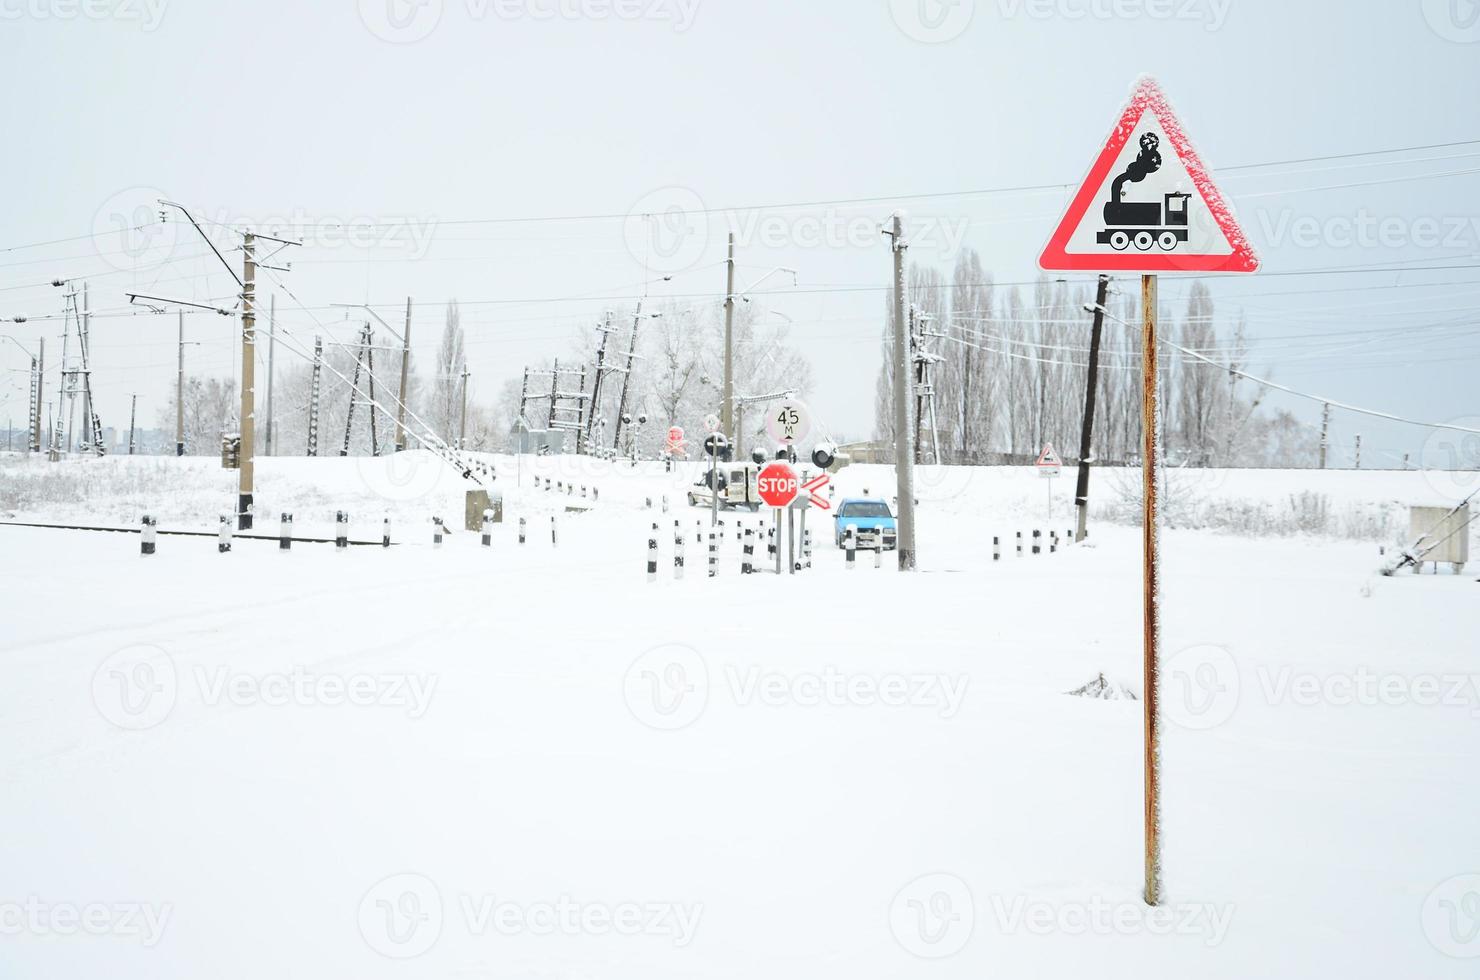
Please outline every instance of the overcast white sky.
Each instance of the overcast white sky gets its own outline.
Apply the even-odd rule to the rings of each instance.
[[[1062,184],[1058,190],[945,196],[904,203],[922,227],[911,258],[950,266],[956,247],[975,248],[999,281],[1032,280],[1037,252],[1140,72],[1157,75],[1263,256],[1263,275],[1213,284],[1221,315],[1245,311],[1259,345],[1254,367],[1287,384],[1373,407],[1438,420],[1479,415],[1480,207],[1480,144],[1308,164],[1281,161],[1480,139],[1480,8],[1474,0],[1299,2],[1276,0],[738,0],[256,0],[249,4],[196,0],[0,0],[0,48],[10,85],[0,111],[7,189],[0,206],[0,316],[56,314],[62,301],[49,279],[87,279],[95,311],[121,310],[125,287],[182,297],[227,297],[235,286],[186,228],[84,238],[150,214],[161,195],[232,225],[311,224],[285,281],[313,315],[278,294],[280,321],[297,335],[349,330],[321,307],[331,302],[418,303],[417,352],[430,358],[448,297],[463,303],[475,389],[488,397],[526,362],[568,350],[573,333],[609,308],[629,311],[649,268],[685,267],[650,293],[718,302],[727,214],[708,214],[665,256],[625,214],[689,203],[717,209]],[[814,410],[835,435],[868,436],[889,249],[867,224],[887,220],[892,202],[739,212],[741,284],[780,264],[797,268],[798,282],[772,277],[767,304],[794,320],[794,339],[815,365]],[[174,317],[97,317],[94,368],[104,424],[126,426],[129,391],[151,423],[173,378]],[[191,370],[231,375],[236,325],[208,314],[189,319]],[[1368,466],[1423,449],[1426,431],[1337,415],[1338,437],[1364,432]],[[25,424],[23,353],[1,343],[0,409]],[[29,348],[44,331],[53,365],[60,323],[35,321],[0,328]],[[1341,275],[1291,275],[1304,269],[1460,267]],[[339,241],[339,224],[376,222],[361,244]],[[1179,305],[1189,283],[1165,280],[1162,297]],[[816,229],[858,238],[835,245],[810,240]],[[1320,406],[1277,397],[1314,423]],[[487,219],[601,216],[559,221],[492,222]]]

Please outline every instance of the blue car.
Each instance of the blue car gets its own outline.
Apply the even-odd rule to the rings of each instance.
[[[895,517],[885,501],[879,499],[861,498],[843,498],[834,516],[835,526],[835,541],[838,547],[843,547],[845,530],[850,525],[856,526],[859,536],[859,547],[875,547],[871,539],[876,535],[881,537],[883,550],[895,549],[897,541],[897,526]]]

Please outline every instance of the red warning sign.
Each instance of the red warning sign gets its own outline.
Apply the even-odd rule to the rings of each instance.
[[[1251,273],[1259,268],[1258,258],[1154,78],[1142,77],[1135,85],[1132,96],[1040,256],[1038,265],[1045,270],[1152,274],[1186,272]]]

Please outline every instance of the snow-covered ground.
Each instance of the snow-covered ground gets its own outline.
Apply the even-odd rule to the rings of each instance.
[[[0,975],[150,977],[1140,977],[1473,977],[1480,962],[1480,783],[1480,587],[1473,574],[1376,577],[1377,542],[1338,525],[1303,536],[1172,529],[1164,533],[1165,910],[1142,906],[1141,702],[1067,696],[1096,677],[1141,692],[1140,529],[1097,520],[1089,543],[1017,559],[1013,533],[1068,528],[1072,472],[1049,486],[1021,469],[925,469],[920,478],[920,574],[905,577],[865,556],[849,571],[819,516],[814,568],[794,576],[739,575],[738,515],[727,515],[716,578],[705,577],[707,514],[680,504],[689,473],[590,461],[491,459],[508,508],[490,549],[460,528],[462,483],[420,453],[393,460],[258,460],[259,531],[291,509],[298,534],[329,532],[335,509],[351,512],[354,537],[375,537],[389,512],[397,545],[388,550],[240,540],[223,556],[210,538],[167,536],[143,559],[138,536],[0,526],[7,682],[1,689]],[[10,457],[0,467],[4,520],[134,525],[148,512],[165,528],[210,530],[234,502],[235,478],[210,460],[113,459],[52,464]],[[1214,473],[1178,491],[1187,499],[1283,505],[1302,491],[1325,495],[1334,513],[1389,509],[1445,495],[1434,473]],[[889,468],[854,466],[839,474],[840,494],[893,494]],[[651,523],[660,524],[661,578],[644,578]],[[687,535],[686,577],[672,578],[673,521]],[[535,474],[577,484],[574,497],[534,489]],[[443,548],[430,546],[433,513],[454,527]],[[596,505],[580,511],[579,485],[600,487]],[[1112,473],[1095,483],[1109,517]]]

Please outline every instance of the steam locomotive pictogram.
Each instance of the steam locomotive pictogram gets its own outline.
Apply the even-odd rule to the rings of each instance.
[[[1139,137],[1140,153],[1112,183],[1110,200],[1104,204],[1103,215],[1107,228],[1097,233],[1096,241],[1120,252],[1133,244],[1137,250],[1148,251],[1155,245],[1166,252],[1175,249],[1178,243],[1188,241],[1188,193],[1172,192],[1165,194],[1163,203],[1122,201],[1124,186],[1127,182],[1140,182],[1160,168],[1159,136],[1148,131]]]

